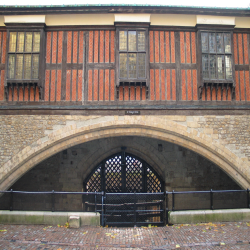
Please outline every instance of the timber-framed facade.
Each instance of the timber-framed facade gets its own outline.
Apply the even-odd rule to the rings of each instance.
[[[0,6],[0,145],[0,189],[19,188],[34,190],[80,191],[86,188],[88,178],[97,176],[101,170],[97,166],[114,155],[121,153],[130,155],[147,163],[161,182],[161,191],[183,190],[246,189],[250,187],[250,134],[249,130],[250,114],[250,45],[250,9],[236,9],[156,6],[80,5],[82,6],[20,7]],[[80,208],[82,200],[78,199],[72,202],[72,207]],[[62,210],[70,206],[63,198],[59,206]],[[119,168],[115,174],[120,174],[120,161],[116,160]]]
[[[93,107],[103,109],[107,106],[116,106],[128,108],[135,105],[141,108],[149,106],[154,109],[159,105],[163,108],[192,106],[199,109],[205,105],[216,107],[225,106],[235,107],[240,104],[244,106],[250,101],[248,76],[249,72],[249,37],[247,23],[249,14],[247,9],[230,11],[229,9],[217,9],[216,15],[212,15],[212,9],[187,8],[162,6],[163,8],[142,6],[127,7],[109,6],[86,6],[72,7],[34,7],[0,8],[1,24],[1,88],[0,101],[7,105],[18,106],[20,102],[27,105],[48,105],[52,108],[56,105],[77,106],[81,109]],[[39,77],[36,81],[27,75],[9,75],[12,70],[25,72],[28,64],[35,70],[35,58],[28,62],[28,54],[22,57],[19,53],[14,63],[10,43],[10,37],[17,29],[19,33],[15,41],[18,49],[23,42],[20,31],[26,32],[39,30],[41,36],[38,67]],[[122,31],[126,33],[122,39],[130,39],[130,47],[133,43],[137,46],[139,34],[143,34],[144,49],[120,48]],[[204,62],[206,56],[202,48],[202,37],[204,33],[209,34],[210,51],[206,52],[209,59]],[[221,54],[219,50],[219,43],[228,47],[230,51],[225,51]],[[211,66],[211,72],[209,77],[205,76],[205,67]],[[70,15],[76,15],[75,19],[68,24],[65,19],[73,17]],[[128,75],[121,74],[121,64]],[[220,34],[230,34],[222,39],[218,38]],[[132,70],[140,68],[141,76]],[[213,38],[215,48],[217,52],[212,52]],[[23,53],[28,53],[25,46]],[[210,53],[217,53],[216,58]],[[134,41],[133,32],[137,34]],[[10,11],[16,15],[11,17]]]

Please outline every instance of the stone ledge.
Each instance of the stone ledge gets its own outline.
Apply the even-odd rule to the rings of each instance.
[[[201,210],[173,211],[169,211],[168,214],[168,223],[171,224],[194,224],[198,223],[219,222],[225,222],[246,221],[250,221],[250,209],[225,209],[221,210]]]
[[[0,212],[0,224],[38,224],[55,225],[59,225],[57,224],[63,225],[67,222],[69,221],[70,216],[76,216],[80,218],[81,224],[80,226],[90,225],[95,226],[99,226],[100,224],[100,215],[99,213],[89,212],[55,212],[33,211],[11,211],[3,210],[1,211]]]

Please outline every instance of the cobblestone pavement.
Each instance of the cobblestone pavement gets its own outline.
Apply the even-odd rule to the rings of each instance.
[[[152,249],[156,250],[165,249],[239,249],[250,249],[250,223],[242,222],[233,222],[220,224],[222,223],[211,224],[213,223],[190,225],[179,225],[160,227],[154,227],[148,228],[144,227],[130,228],[106,228],[90,226],[86,226],[79,229],[71,229],[63,227],[38,225],[0,225],[0,250],[11,249],[30,249],[34,250],[55,249],[59,250],[68,249],[101,249],[105,250],[110,249],[121,249],[125,250],[130,249]]]

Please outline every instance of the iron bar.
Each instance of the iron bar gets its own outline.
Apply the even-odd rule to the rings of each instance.
[[[165,191],[163,195],[164,196],[163,198],[164,204],[163,209],[164,211],[163,216],[163,220],[165,225],[168,224],[168,213],[167,215],[168,211],[168,195]]]
[[[174,189],[172,192],[172,211],[174,211],[174,205],[175,207],[174,200],[175,202],[174,197]]]
[[[205,193],[209,193],[212,191],[208,190],[210,191],[175,191],[175,194],[192,194]],[[238,192],[244,192],[247,190],[213,190],[213,193],[223,193]],[[170,192],[166,191],[166,193],[170,193],[169,194],[173,192]]]
[[[104,192],[102,192],[102,204],[101,217],[101,226],[104,226]]]
[[[136,225],[136,194],[134,191],[134,222]]]
[[[209,191],[178,191],[155,193],[117,193],[95,192],[58,192],[53,190],[44,192],[18,191],[9,190],[7,191],[0,191],[0,193],[10,193],[9,207],[10,211],[13,211],[13,207],[17,208],[14,203],[14,197],[15,195],[15,200],[24,194],[47,195],[51,195],[51,211],[56,211],[55,204],[57,195],[64,194],[82,195],[88,199],[83,200],[84,204],[92,211],[99,212],[101,215],[101,225],[104,226],[112,222],[116,223],[118,221],[110,221],[110,217],[114,216],[123,220],[123,222],[135,224],[137,225],[145,223],[154,224],[150,218],[157,217],[157,222],[166,223],[168,222],[168,211],[171,210],[171,205],[168,200],[171,196],[169,196],[172,192],[172,211],[185,210],[191,210],[200,209],[201,204],[199,202],[200,197],[205,197],[207,204],[204,209],[210,208],[211,210],[218,209],[216,203],[217,200],[215,194],[225,194],[223,198],[219,198],[223,203],[223,199],[229,199],[226,194],[234,193],[235,199],[240,199],[241,203],[238,203],[222,204],[223,210],[231,207],[250,208],[250,189],[242,190],[211,190]],[[197,194],[199,197],[192,197],[197,200],[197,208],[195,205],[188,209],[185,203],[183,203],[183,199],[179,199],[178,195],[188,196],[187,195]],[[181,202],[181,207],[179,207],[179,202]],[[240,196],[236,194],[243,194]]]
[[[95,213],[97,213],[97,202],[96,191],[95,194]]]
[[[58,194],[79,194],[84,195],[95,194],[95,192],[73,192],[57,191],[52,192],[54,191],[14,191],[8,190],[6,191],[0,191],[0,193],[12,193],[10,192],[14,193],[27,194],[53,194],[51,193]],[[101,196],[102,192],[96,192],[96,194],[100,194]]]
[[[55,210],[55,193],[53,189],[52,191],[52,208],[51,209],[53,213]]]
[[[11,191],[10,196],[10,211],[13,211],[13,191],[11,188],[10,193]]]
[[[210,209],[213,210],[213,191],[211,188],[210,193]]]
[[[249,192],[250,190],[248,189],[246,190],[247,194],[247,208],[250,208],[250,204],[249,199],[250,201]]]

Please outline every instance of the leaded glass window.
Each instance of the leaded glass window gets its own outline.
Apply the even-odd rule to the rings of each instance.
[[[8,64],[8,79],[21,80],[28,80],[39,79],[39,68],[40,46],[40,32],[32,32],[9,32],[9,41]]]
[[[202,68],[203,80],[233,80],[232,69],[232,48],[231,33],[215,32],[201,32],[201,36],[202,58]]]
[[[145,30],[131,30],[120,30],[119,33],[119,77],[122,81],[127,79],[132,80],[146,79],[146,34]]]

